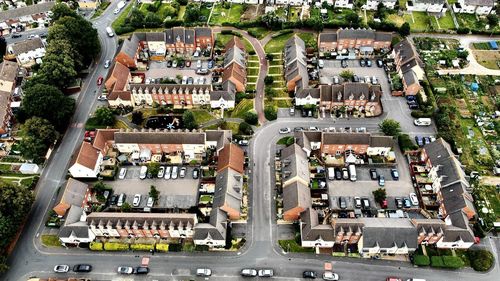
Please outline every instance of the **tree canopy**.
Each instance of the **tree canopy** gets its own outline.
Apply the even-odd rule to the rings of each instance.
[[[182,120],[185,128],[189,129],[190,130],[196,129],[198,127],[198,123],[197,125],[194,115],[191,111],[185,111],[182,116]]]
[[[21,127],[21,132],[22,138],[19,144],[19,149],[22,156],[26,159],[32,159],[36,163],[41,163],[46,153],[48,148],[52,145],[59,135],[55,128],[48,120],[38,117],[32,117],[25,122]]]
[[[113,112],[110,108],[106,107],[100,107],[96,109],[96,110],[93,117],[97,123],[98,125],[105,126],[110,126],[114,125],[115,121],[115,116]]]
[[[24,97],[22,105],[22,110],[28,119],[35,116],[47,119],[59,131],[64,130],[73,112],[75,105],[74,100],[64,95],[60,90],[53,86],[41,84],[36,84],[24,89]]]
[[[397,136],[401,132],[400,123],[392,119],[386,119],[379,124],[379,127],[384,134],[390,136]]]

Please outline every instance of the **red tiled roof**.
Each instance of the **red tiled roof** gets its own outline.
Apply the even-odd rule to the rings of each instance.
[[[130,76],[130,72],[129,68],[118,62],[116,62],[113,68],[112,72],[110,76],[105,83],[105,86],[107,90],[111,93],[115,91],[122,91],[126,88],[125,87],[128,82],[128,77]]]
[[[92,146],[93,145],[88,142],[83,142],[78,155],[76,162],[77,163],[92,170],[94,170],[98,158],[99,152],[99,150],[98,150]]]
[[[233,36],[233,38],[228,41],[225,46],[225,49],[226,51],[234,47],[235,46],[244,51],[245,51],[245,47],[241,40],[237,36]]]
[[[233,78],[240,82],[240,83],[244,85],[245,84],[246,72],[244,68],[243,68],[239,65],[235,63],[232,63],[224,70],[223,75],[223,79],[222,77],[223,82],[224,82],[231,79],[229,78]]]
[[[96,136],[93,143],[94,148],[101,150],[101,151],[104,150],[105,146],[108,141],[114,140],[114,133],[120,130],[116,129],[99,129],[101,130],[97,130]]]
[[[119,99],[127,101],[131,101],[131,93],[128,91],[114,91],[107,95],[107,99],[110,100],[117,100]]]
[[[236,171],[240,173],[244,173],[244,151],[238,146],[234,144],[230,143],[226,144],[219,154],[218,161],[217,171],[220,171],[228,167],[229,167]]]

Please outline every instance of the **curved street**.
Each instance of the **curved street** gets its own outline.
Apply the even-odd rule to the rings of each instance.
[[[333,126],[342,127],[366,127],[368,131],[377,131],[379,122],[385,118],[393,116],[398,120],[402,119],[400,101],[392,97],[384,97],[386,109],[395,108],[379,118],[359,119],[310,119],[286,117],[265,124],[257,129],[249,147],[250,165],[250,183],[249,218],[247,229],[247,242],[241,252],[209,253],[178,253],[156,254],[151,257],[150,267],[151,273],[146,276],[134,276],[133,280],[181,280],[191,276],[197,267],[209,267],[214,271],[211,280],[242,280],[239,274],[241,267],[272,267],[275,271],[276,279],[287,280],[300,280],[302,271],[307,269],[321,272],[325,261],[333,261],[333,267],[343,280],[384,280],[388,276],[398,276],[404,278],[425,278],[429,280],[452,281],[461,280],[494,281],[500,276],[498,258],[494,267],[489,273],[477,273],[469,269],[453,271],[430,269],[416,269],[408,263],[359,259],[336,258],[324,255],[284,253],[277,245],[278,229],[275,220],[274,202],[275,195],[272,168],[274,164],[275,143],[281,136],[277,133],[280,127],[312,126],[325,127]],[[56,151],[52,155],[40,178],[36,191],[36,199],[29,218],[14,251],[9,259],[10,269],[1,279],[6,281],[25,280],[31,276],[45,277],[54,275],[52,269],[55,264],[68,264],[87,263],[92,264],[94,268],[91,274],[85,275],[93,280],[117,280],[116,268],[121,265],[138,264],[144,252],[92,252],[82,249],[46,248],[40,245],[39,235],[42,230],[48,208],[52,205],[59,187],[64,183],[67,169],[75,152],[83,137],[85,121],[98,104],[96,80],[100,76],[106,76],[107,70],[103,68],[104,61],[113,57],[117,47],[117,37],[109,38],[104,30],[114,20],[113,10],[118,2],[114,1],[101,17],[94,21],[94,25],[98,30],[102,46],[102,52],[86,81],[77,102],[77,108],[69,128]],[[267,73],[267,64],[264,51],[258,40],[252,37],[244,31],[238,31],[253,44],[262,63],[255,101],[255,108],[259,114],[259,122],[264,123],[263,105],[264,91],[263,79]],[[500,247],[499,239],[485,239],[485,244],[491,247],[496,255]],[[413,126],[404,125],[403,130],[422,130]],[[60,277],[84,276],[73,273],[57,275]],[[426,131],[418,131],[410,133],[429,133]]]

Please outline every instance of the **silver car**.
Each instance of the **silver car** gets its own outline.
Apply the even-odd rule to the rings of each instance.
[[[175,165],[172,169],[172,173],[171,178],[173,179],[177,179],[178,175],[178,167],[176,166]]]

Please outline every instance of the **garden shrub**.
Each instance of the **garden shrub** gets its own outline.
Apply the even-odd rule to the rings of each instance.
[[[182,244],[169,244],[169,251],[174,252],[181,252],[182,250]]]
[[[431,259],[431,266],[434,267],[444,267],[444,265],[442,257],[438,256],[432,256]]]
[[[145,251],[153,250],[154,249],[154,245],[150,244],[131,244],[130,247],[132,250]]]
[[[414,258],[414,264],[420,266],[426,266],[430,265],[430,260],[428,256],[422,255],[415,255]]]
[[[485,250],[470,250],[467,252],[471,265],[471,266],[474,270],[479,271],[486,271],[490,269],[493,265],[494,263],[494,258],[493,254],[489,251]]]
[[[91,242],[89,246],[89,249],[95,251],[102,251],[103,249],[103,243],[99,242]]]
[[[121,243],[109,242],[104,244],[104,250],[111,251],[124,251],[129,250],[129,245],[124,243]]]
[[[448,268],[457,269],[461,268],[464,266],[464,262],[463,261],[460,257],[454,256],[442,256],[443,264],[444,262],[444,267]]]
[[[159,251],[164,252],[168,252],[169,248],[169,244],[156,244],[156,250]]]

